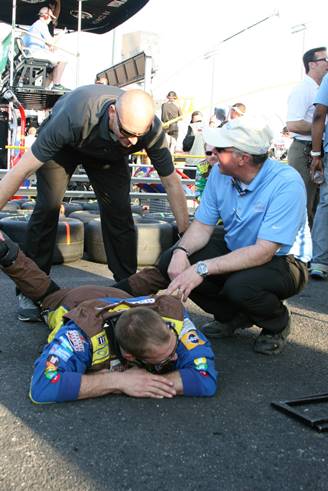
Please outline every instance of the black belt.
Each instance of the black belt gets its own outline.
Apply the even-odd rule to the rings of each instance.
[[[296,138],[294,138],[294,142],[295,141],[302,144],[309,146],[312,146],[312,141],[305,140],[301,140]]]

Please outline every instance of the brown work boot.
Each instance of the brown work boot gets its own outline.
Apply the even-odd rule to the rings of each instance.
[[[280,332],[274,334],[262,333],[256,338],[253,348],[255,352],[267,355],[275,355],[280,354],[287,342],[287,338],[291,331],[292,321],[291,313],[288,307],[284,301],[284,303],[288,311],[288,320],[287,324],[284,329]]]
[[[242,313],[238,313],[231,321],[224,323],[217,320],[212,321],[199,328],[207,338],[222,338],[229,337],[233,336],[237,329],[243,329],[250,328],[253,324],[249,319],[246,314]]]

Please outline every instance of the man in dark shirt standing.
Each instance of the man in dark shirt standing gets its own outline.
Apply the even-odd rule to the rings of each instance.
[[[82,164],[90,180],[99,203],[104,242],[108,265],[117,281],[127,277],[136,271],[136,237],[130,204],[130,173],[128,163],[128,155],[144,148],[156,169],[167,192],[169,201],[177,220],[179,232],[184,232],[188,225],[188,215],[185,197],[179,178],[175,172],[160,120],[154,115],[154,101],[145,91],[137,90],[124,91],[114,86],[94,85],[81,87],[65,95],[56,103],[50,116],[41,126],[37,140],[16,165],[0,182],[0,210],[18,189],[22,181],[29,175],[36,171],[37,177],[37,200],[28,228],[25,251],[46,273],[50,271],[56,234],[60,206],[70,179],[77,165]],[[35,320],[36,312],[32,313],[31,306],[26,305],[26,298],[21,296],[22,304],[19,308],[19,319],[24,320]]]
[[[168,144],[172,155],[174,154],[176,147],[179,131],[177,120],[182,116],[181,110],[177,103],[177,95],[175,91],[170,91],[167,96],[167,102],[162,104],[161,113],[161,119],[164,124],[170,121],[174,121],[167,126],[165,124],[165,130],[167,134]]]

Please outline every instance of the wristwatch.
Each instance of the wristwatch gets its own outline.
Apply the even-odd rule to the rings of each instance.
[[[209,274],[207,265],[205,262],[199,261],[196,265],[196,271],[201,277],[205,278],[208,274],[208,272]]]

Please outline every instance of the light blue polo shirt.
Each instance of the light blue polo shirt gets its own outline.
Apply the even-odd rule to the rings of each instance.
[[[225,242],[231,251],[255,244],[257,239],[265,240],[282,244],[276,255],[283,255],[292,254],[297,258],[305,262],[311,261],[312,253],[312,242],[307,219],[305,186],[299,173],[290,166],[268,158],[254,179],[247,185],[238,182],[236,186],[232,177],[221,174],[218,164],[213,167],[205,188],[200,205],[195,214],[197,220],[208,225],[215,225],[220,216],[223,222],[225,231]]]
[[[328,107],[328,74],[326,74],[321,83],[319,88],[315,99],[314,104],[321,104]],[[324,144],[324,151],[328,153],[328,120],[326,119],[325,133]]]
[[[29,29],[27,34],[24,35],[22,40],[25,47],[32,49],[47,49],[46,43],[52,43],[52,37],[49,31],[48,26],[43,20],[38,20],[32,24]]]

